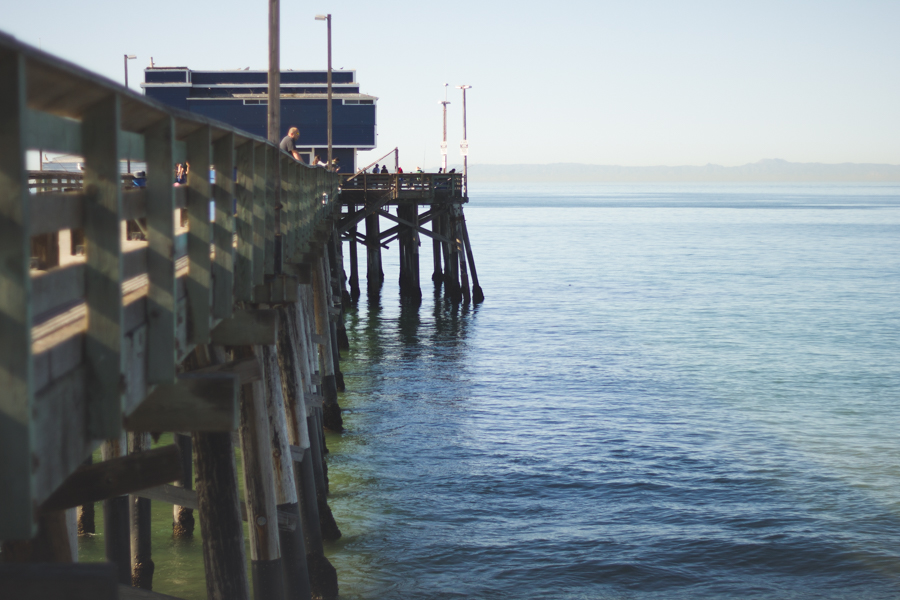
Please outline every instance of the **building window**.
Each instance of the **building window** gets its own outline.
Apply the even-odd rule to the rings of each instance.
[[[244,105],[267,105],[267,99],[244,99],[243,102]]]
[[[370,105],[374,104],[374,100],[351,100],[345,99],[342,104],[349,105]]]

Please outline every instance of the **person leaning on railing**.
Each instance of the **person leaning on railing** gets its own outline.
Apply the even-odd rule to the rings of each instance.
[[[299,136],[299,129],[295,127],[291,127],[288,131],[288,133],[282,140],[279,145],[280,149],[292,155],[295,160],[302,163],[304,162],[296,148],[295,143]]]

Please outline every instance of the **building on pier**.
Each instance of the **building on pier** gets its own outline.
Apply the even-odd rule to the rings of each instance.
[[[263,138],[267,137],[268,72],[251,70],[209,71],[193,70],[186,67],[153,67],[145,68],[143,88],[146,96],[172,106],[218,120]],[[297,126],[301,132],[297,147],[308,164],[316,154],[324,160],[327,156],[327,71],[300,71],[281,71],[281,136],[285,135],[290,127]],[[355,70],[332,70],[333,154],[340,162],[343,172],[354,172],[357,166],[356,153],[376,148],[376,115],[377,97],[361,93]]]

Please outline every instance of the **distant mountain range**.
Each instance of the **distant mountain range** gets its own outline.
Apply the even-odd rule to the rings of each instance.
[[[703,166],[652,166],[638,167],[565,163],[504,165],[488,164],[471,165],[469,175],[473,182],[725,182],[900,182],[900,165],[853,163],[830,164],[818,163],[794,163],[779,159],[765,159],[754,163],[731,167],[711,164]]]

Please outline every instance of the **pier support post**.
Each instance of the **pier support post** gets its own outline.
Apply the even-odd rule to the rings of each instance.
[[[367,287],[371,290],[379,288],[382,284],[384,279],[384,275],[382,267],[380,237],[380,226],[378,214],[373,214],[366,217],[365,222],[366,226],[367,268]]]
[[[433,262],[434,267],[432,276],[432,280],[437,288],[442,285],[444,277],[442,269],[442,256],[441,243],[437,238],[432,238]],[[432,232],[436,234],[441,234],[440,225],[440,217],[437,217],[432,220]],[[438,205],[431,205],[432,212],[438,211]]]
[[[349,237],[350,275],[349,280],[351,301],[356,301],[361,295],[359,284],[358,253],[357,228],[355,224],[349,231]],[[356,211],[355,205],[350,205],[349,209],[351,214]]]
[[[466,304],[471,303],[471,297],[464,245],[462,238],[462,210],[461,205],[454,205],[453,212],[453,234],[452,238],[457,251],[459,263],[460,283],[463,300]]]
[[[78,517],[77,527],[78,535],[81,536],[95,533],[95,507],[93,502],[85,505],[78,507],[77,513]],[[88,465],[92,464],[92,456],[88,456],[83,463],[83,465]]]
[[[401,297],[407,298],[420,303],[422,296],[419,281],[419,236],[417,231],[409,225],[398,224],[398,241],[400,256],[400,285]],[[410,205],[397,205],[398,218],[418,226],[418,208],[416,204]]]
[[[289,413],[285,396],[280,363],[287,365],[288,357],[280,357],[276,346],[256,346],[253,351],[262,366],[265,394],[265,405],[269,427],[271,460],[273,468],[276,505],[278,511],[297,516],[297,526],[293,532],[279,531],[284,573],[286,599],[310,600],[311,593],[302,522],[300,514],[294,465],[288,437],[287,417]],[[282,330],[290,325],[281,320]]]
[[[131,552],[128,496],[124,495],[108,499],[103,501],[104,523],[104,536],[106,559],[117,566],[117,579],[120,584],[131,585],[132,581],[131,562]],[[124,432],[122,438],[110,439],[105,441],[101,446],[101,456],[104,461],[125,455]]]
[[[452,242],[444,244],[448,247],[445,254],[447,267],[445,270],[445,277],[447,284],[445,291],[446,296],[454,303],[459,303],[462,299],[459,274],[459,260],[458,245],[455,240],[455,215],[452,209],[448,213],[442,217],[444,233]]]
[[[316,333],[323,338],[323,343],[319,347],[321,386],[324,404],[323,408],[324,420],[324,427],[340,433],[343,429],[341,412],[337,400],[337,387],[335,377],[335,369],[328,298],[329,289],[326,284],[325,273],[325,259],[322,257],[314,261],[313,270],[313,298]]]
[[[151,590],[155,565],[152,559],[151,550],[151,500],[133,495],[129,495],[130,513],[131,578],[131,586]],[[128,433],[129,441],[129,453],[131,454],[151,449],[150,433]]]
[[[342,302],[335,306],[334,298],[340,297],[340,285],[334,273],[339,272],[333,268],[336,262],[334,258],[334,248],[330,237],[322,254],[323,274],[326,293],[324,302],[326,307],[328,319],[328,329],[331,340],[331,348],[335,387],[337,391],[345,391],[345,386],[342,373],[340,369],[340,337],[338,333],[339,327],[343,327],[342,312]]]
[[[278,354],[281,370],[288,438],[291,444],[304,449],[302,461],[293,463],[296,488],[306,552],[306,560],[311,590],[316,597],[332,597],[337,595],[337,572],[325,556],[319,516],[310,437],[308,432],[306,396],[309,389],[304,382],[309,382],[309,365],[306,354],[310,346],[305,328],[302,306],[298,304],[279,309],[282,326],[279,331]]]
[[[265,385],[261,380],[241,386],[241,411],[240,437],[243,462],[244,485],[250,541],[253,593],[255,600],[281,600],[285,598],[283,561],[281,553],[280,534],[278,529],[273,466],[271,458],[271,443],[265,399]],[[247,348],[241,348],[239,359],[254,354]]]
[[[202,433],[195,431],[192,435],[192,445],[197,476],[197,489],[205,571],[207,595],[210,599],[249,600],[249,583],[247,578],[242,519],[240,510],[233,442],[231,432]],[[196,368],[212,365],[210,346],[198,346],[192,355],[185,362]]]
[[[461,206],[460,213],[462,240],[465,245],[465,252],[472,275],[472,298],[474,303],[480,303],[484,301],[484,295],[481,287],[479,284],[473,253],[469,239],[466,221]]]
[[[183,477],[175,482],[174,485],[189,490],[193,489],[193,455],[190,435],[175,433],[173,437],[175,443],[181,452],[183,471]],[[192,538],[195,525],[193,509],[185,507],[173,505],[173,537],[177,539]]]

